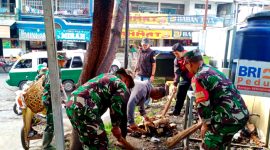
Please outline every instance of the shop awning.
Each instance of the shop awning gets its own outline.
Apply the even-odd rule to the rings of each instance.
[[[15,23],[15,20],[0,20],[0,38],[10,38],[11,36],[11,30],[10,30],[12,25]]]
[[[0,26],[12,26],[15,22],[15,20],[0,20]]]

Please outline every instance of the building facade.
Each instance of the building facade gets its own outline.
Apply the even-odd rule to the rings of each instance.
[[[181,42],[184,46],[197,46],[199,42],[199,33],[202,28],[205,9],[205,1],[201,0],[200,1],[196,0],[130,0],[130,15],[129,36],[130,40],[129,43],[139,45],[141,38],[146,37],[150,38],[152,41],[152,46],[170,46],[177,42]],[[232,19],[231,17],[233,13],[233,0],[210,0],[207,9],[208,7],[207,27],[216,28],[221,28],[230,25]],[[122,36],[123,40],[122,45],[126,42],[124,42],[125,31],[123,30]]]
[[[58,50],[65,49],[86,49],[88,44],[91,39],[92,20],[93,8],[93,0],[54,0],[54,6],[55,24],[56,34],[57,48]],[[23,49],[26,49],[27,51],[36,50],[42,50],[46,49],[45,41],[46,41],[44,25],[43,12],[42,0],[21,0],[20,7],[20,15],[17,25],[20,43]]]
[[[0,56],[3,56],[5,50],[5,55],[8,56],[10,51],[20,51],[19,47],[18,36],[15,23],[16,21],[17,16],[16,13],[16,5],[15,0],[0,0]]]
[[[35,50],[46,50],[45,38],[45,30],[43,12],[42,0],[0,0],[0,56],[8,57],[11,55],[16,55],[20,52],[27,52]],[[93,4],[94,0],[54,0],[54,7],[55,25],[56,33],[57,49],[86,49],[91,39]]]

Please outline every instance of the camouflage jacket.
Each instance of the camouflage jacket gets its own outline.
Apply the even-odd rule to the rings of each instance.
[[[117,76],[109,74],[102,74],[90,80],[84,84],[74,91],[73,90],[72,94],[74,97],[78,96],[83,98],[87,100],[88,99],[89,99],[96,104],[97,108],[91,108],[94,109],[99,109],[96,111],[98,111],[100,115],[104,114],[109,107],[110,109],[110,115],[113,127],[114,126],[118,126],[120,123],[124,112],[121,111],[122,104],[124,103],[124,96],[127,90],[125,83],[120,80]],[[91,106],[89,101],[89,104],[81,104],[84,105],[88,105],[88,107],[93,107]]]
[[[45,76],[45,78],[42,85],[44,89],[43,91],[42,100],[45,106],[46,105],[48,106],[51,105],[51,95],[50,84],[49,71],[48,71],[44,74]],[[61,77],[61,73],[59,69],[59,77]],[[60,84],[61,83],[61,79],[59,79]],[[40,75],[39,79],[41,77]],[[36,78],[38,78],[37,76]]]
[[[198,71],[195,75],[192,80],[192,86],[195,93],[196,101],[198,105],[197,106],[198,112],[201,117],[206,123],[211,124],[238,124],[247,119],[249,115],[247,108],[239,92],[231,81],[231,80],[226,77],[223,73],[212,67],[207,65],[202,65]]]
[[[51,105],[51,95],[50,86],[49,71],[47,71],[46,75],[45,73],[45,78],[42,85],[44,89],[43,91],[42,100],[45,106],[46,105],[48,106]]]

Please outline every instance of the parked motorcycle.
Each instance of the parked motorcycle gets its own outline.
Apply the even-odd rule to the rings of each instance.
[[[21,139],[22,147],[27,150],[29,149],[30,145],[30,140],[42,139],[43,133],[46,123],[46,110],[43,111],[39,113],[35,113],[25,104],[24,97],[25,91],[33,82],[34,81],[29,81],[23,86],[23,90],[19,90],[15,92],[16,94],[16,101],[13,107],[13,111],[18,115],[21,115],[22,113],[23,119],[23,126],[21,130]]]
[[[0,66],[4,71],[4,72],[8,73],[12,67],[14,63],[15,62],[9,61],[4,60],[6,59],[1,59],[0,62]]]
[[[18,90],[15,92],[16,96],[15,98],[15,102],[13,106],[13,110],[15,114],[20,115],[22,114],[22,111],[25,107],[26,109],[26,106],[24,102],[23,101],[23,97],[24,91],[30,86],[28,85],[32,85],[30,84],[34,82],[32,81],[28,81],[23,85],[22,90]]]

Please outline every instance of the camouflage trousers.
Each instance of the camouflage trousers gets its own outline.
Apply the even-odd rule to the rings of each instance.
[[[54,131],[53,115],[52,109],[52,105],[45,105],[46,111],[47,109],[46,118],[46,125],[45,132],[53,133]]]
[[[79,138],[81,142],[83,145],[83,149],[86,150],[104,150],[108,149],[108,140],[103,122],[97,106],[92,99],[86,99],[79,97],[71,97],[70,101],[66,104],[66,109],[67,115],[69,118],[74,129],[78,132]]]
[[[207,132],[206,130],[205,136],[203,140],[203,144],[202,145],[203,149],[208,150],[225,150],[225,148],[231,141],[235,133],[236,133],[240,130],[246,125],[247,121],[243,121],[241,124],[231,125],[219,125],[219,127],[214,129],[213,126],[210,125],[210,127]]]

